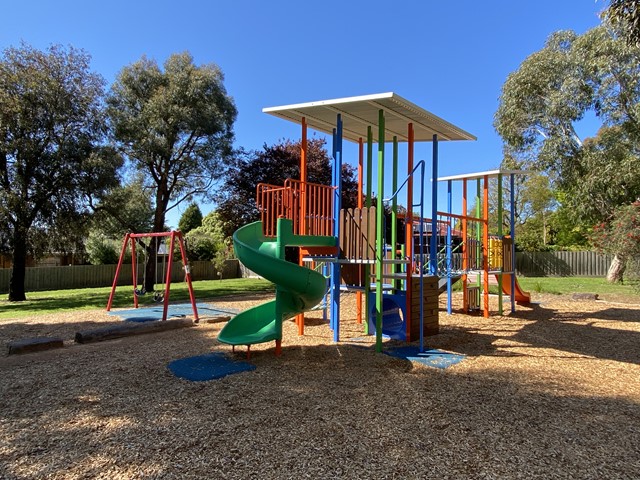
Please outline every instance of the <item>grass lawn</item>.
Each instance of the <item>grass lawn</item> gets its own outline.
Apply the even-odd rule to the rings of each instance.
[[[0,302],[0,319],[16,318],[41,314],[74,310],[105,309],[112,287],[34,292],[27,292],[27,302],[8,302],[5,294]],[[203,301],[222,296],[244,295],[258,292],[273,291],[273,284],[263,279],[248,279],[239,279],[211,280],[193,282],[194,291],[197,301]],[[133,307],[133,295],[130,286],[119,286],[114,297],[113,307]],[[170,299],[172,303],[188,301],[189,297],[187,285],[182,282],[171,284]],[[154,304],[152,293],[139,297],[139,303],[142,306]]]
[[[635,298],[640,302],[640,289],[638,285],[622,284],[611,284],[607,282],[605,278],[599,277],[526,277],[518,276],[518,281],[522,289],[527,292],[543,293],[560,295],[564,294],[583,293],[593,293],[601,296],[606,295],[617,297],[625,297],[632,300]],[[453,291],[462,291],[462,282],[456,282],[453,286]],[[491,294],[498,294],[498,289],[497,285],[490,285],[489,290]]]
[[[607,282],[605,278],[599,277],[517,277],[522,289],[530,292],[559,294],[586,293],[595,293],[601,295],[610,294],[630,296],[637,295],[640,299],[640,292],[637,286],[631,285],[611,284]]]
[[[22,302],[8,302],[5,295],[0,302],[0,319],[15,318],[66,311],[98,309],[105,309],[111,287],[33,292],[27,294],[28,301]],[[521,287],[526,291],[539,293],[568,294],[584,292],[602,295],[615,295],[640,298],[640,293],[637,286],[608,284],[604,278],[580,277],[518,277]],[[202,301],[224,296],[244,295],[259,292],[273,291],[273,284],[263,279],[225,279],[193,282],[196,299]],[[114,308],[133,306],[133,298],[130,286],[120,286],[116,291],[113,304]],[[171,284],[171,303],[189,301],[188,291],[185,283]],[[148,294],[139,297],[139,304],[143,306],[153,304],[153,295]],[[497,286],[490,286],[490,291],[497,294]],[[455,286],[461,288],[460,283]]]

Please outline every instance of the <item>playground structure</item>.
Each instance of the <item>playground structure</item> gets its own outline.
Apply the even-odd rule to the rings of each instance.
[[[117,286],[118,280],[128,246],[131,248],[132,275],[134,307],[138,309],[138,296],[147,294],[143,288],[138,290],[138,268],[139,264],[136,247],[136,243],[148,238],[155,242],[154,248],[157,253],[159,244],[165,239],[169,240],[166,257],[163,261],[164,290],[153,292],[154,300],[163,303],[163,312],[161,320],[166,322],[168,312],[173,260],[173,253],[177,242],[180,251],[183,268],[185,272],[185,282],[187,283],[194,320],[197,324],[199,318],[192,283],[190,269],[187,258],[183,237],[181,231],[172,231],[168,232],[148,233],[127,233],[124,238],[106,310],[110,312]],[[142,248],[152,248],[148,245]]]
[[[377,351],[382,351],[382,333],[404,341],[420,340],[420,351],[424,351],[424,335],[438,333],[438,311],[439,277],[446,278],[448,295],[451,299],[452,263],[439,262],[438,231],[446,224],[449,231],[444,251],[451,261],[451,211],[446,222],[438,222],[437,195],[438,145],[440,141],[475,140],[474,136],[393,93],[378,94],[267,108],[263,112],[291,121],[301,126],[301,156],[300,179],[289,179],[282,185],[259,184],[257,190],[257,203],[262,220],[241,228],[232,236],[237,257],[250,269],[276,284],[276,300],[250,309],[231,319],[220,332],[219,341],[235,346],[276,341],[276,354],[281,354],[282,320],[295,316],[299,335],[304,333],[304,313],[322,301],[328,284],[329,298],[324,305],[325,318],[328,306],[334,342],[340,341],[340,296],[342,290],[356,290],[358,323],[362,323],[363,302],[365,315],[369,317],[364,323],[365,335],[375,331]],[[318,185],[307,182],[306,152],[308,127],[332,135],[332,186]],[[353,209],[341,209],[343,146],[344,139],[358,143],[358,206]],[[425,219],[425,161],[414,162],[415,145],[419,142],[432,142],[432,184],[431,219]],[[391,195],[385,196],[385,164],[388,139],[392,148]],[[406,213],[403,232],[398,230],[398,197],[401,192],[406,194]],[[298,265],[284,261],[284,246],[298,246],[300,253]],[[390,242],[385,237],[385,219],[382,201],[391,206]],[[406,143],[406,169],[399,175],[399,142]],[[488,272],[489,244],[486,240],[477,252]],[[469,261],[472,249],[466,247],[467,261],[465,275],[477,270],[477,260],[472,270]],[[488,225],[488,221],[465,216],[464,224]],[[373,172],[377,177],[377,209],[373,204]],[[377,168],[374,168],[373,143],[377,144]],[[512,268],[500,273],[507,276]],[[416,233],[420,240],[414,243]]]
[[[436,242],[439,247],[437,255],[438,275],[445,279],[447,295],[447,312],[452,314],[452,286],[455,280],[461,279],[463,284],[463,307],[464,311],[482,310],[484,317],[489,317],[489,287],[491,275],[495,277],[498,287],[498,314],[503,315],[503,293],[509,295],[511,303],[511,312],[515,312],[515,303],[530,303],[530,294],[520,288],[515,275],[515,176],[526,172],[518,170],[509,170],[502,169],[497,170],[437,178],[437,182],[447,182],[447,212],[438,211],[439,225],[446,225],[445,241]],[[490,182],[492,178],[497,180],[497,235],[490,235],[489,218],[489,198]],[[503,235],[504,202],[503,197],[503,180],[508,177],[510,187],[509,214],[509,235]],[[455,181],[462,181],[462,214],[452,214],[452,186]],[[476,180],[475,215],[468,215],[468,183]],[[453,222],[458,221],[460,225],[459,242],[454,247]],[[475,275],[475,282],[469,282],[469,274]]]

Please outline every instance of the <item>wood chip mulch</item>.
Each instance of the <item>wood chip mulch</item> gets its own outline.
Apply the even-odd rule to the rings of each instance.
[[[73,344],[74,332],[119,322],[101,310],[0,321],[0,345],[25,337],[58,336],[66,340],[64,349],[0,357],[0,479],[129,479],[306,478],[569,479],[640,479],[640,298],[633,303],[609,302],[605,299],[577,301],[567,297],[534,295],[534,305],[520,306],[515,314],[485,318],[440,310],[441,334],[426,339],[426,346],[467,355],[461,363],[442,371],[374,352],[355,320],[353,294],[343,296],[341,342],[336,344],[319,311],[307,315],[305,337],[298,337],[294,322],[286,321],[282,357],[275,357],[273,343],[251,347],[255,370],[207,382],[191,382],[172,376],[166,365],[173,360],[214,351],[232,351],[215,340],[223,323],[200,323],[197,327],[84,345]],[[215,305],[243,309],[264,301],[264,297],[215,300]],[[244,349],[237,349],[236,358],[244,359]]]

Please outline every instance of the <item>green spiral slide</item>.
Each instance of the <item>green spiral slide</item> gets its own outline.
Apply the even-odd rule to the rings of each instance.
[[[237,257],[247,268],[276,284],[276,296],[274,300],[242,312],[231,319],[221,330],[218,337],[220,342],[232,345],[249,345],[274,341],[279,342],[282,337],[282,321],[312,308],[321,301],[327,290],[327,280],[323,275],[315,271],[284,260],[285,246],[336,246],[336,238],[332,236],[305,236],[293,234],[291,219],[278,219],[276,239],[269,239],[262,234],[262,222],[251,223],[237,230],[233,236],[234,249]]]

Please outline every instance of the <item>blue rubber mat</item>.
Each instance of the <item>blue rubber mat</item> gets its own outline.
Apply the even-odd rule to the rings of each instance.
[[[237,361],[229,359],[226,355],[220,352],[216,352],[198,356],[175,360],[168,364],[168,368],[175,376],[192,381],[205,381],[222,378],[228,375],[248,371],[255,370],[256,366],[244,361]]]
[[[119,310],[107,312],[111,315],[121,317],[124,321],[137,322],[144,322],[161,320],[163,315],[163,305],[159,304],[151,307],[143,307],[136,309]],[[199,317],[204,317],[222,315],[234,315],[238,313],[236,309],[219,308],[212,304],[200,303],[196,303]],[[193,315],[192,307],[190,303],[183,303],[179,304],[170,304],[168,308],[167,318],[179,318]]]
[[[408,360],[414,362],[418,362],[427,366],[435,368],[444,369],[461,362],[465,357],[464,355],[447,352],[435,349],[426,349],[421,353],[418,346],[404,346],[384,350],[386,354],[394,357]]]

